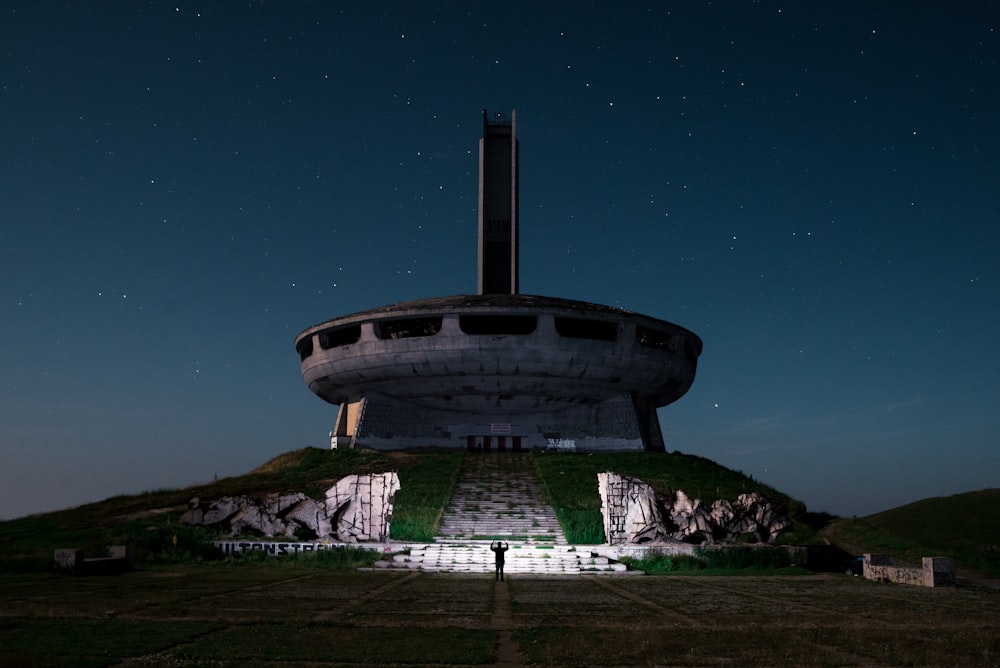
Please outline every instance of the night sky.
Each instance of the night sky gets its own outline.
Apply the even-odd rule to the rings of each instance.
[[[711,458],[803,500],[811,510],[861,516],[925,498],[996,486],[1000,480],[1000,303],[998,194],[1000,187],[1000,8],[994,2],[459,2],[57,2],[7,0],[0,13],[0,519],[246,472],[278,454],[308,445],[326,447],[337,409],[312,395],[301,380],[295,334],[329,318],[399,301],[476,292],[477,149],[482,111],[517,111],[521,177],[521,292],[614,305],[671,321],[696,332],[705,342],[697,377],[688,395],[659,412],[668,448]]]

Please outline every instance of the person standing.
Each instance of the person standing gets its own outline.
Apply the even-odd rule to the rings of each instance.
[[[494,552],[495,556],[496,581],[504,581],[504,568],[505,558],[504,553],[509,549],[509,545],[505,541],[501,547],[501,541],[491,541],[490,550]]]

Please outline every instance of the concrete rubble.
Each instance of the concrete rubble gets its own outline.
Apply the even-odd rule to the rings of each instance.
[[[249,496],[223,497],[204,505],[198,497],[191,499],[189,509],[180,519],[181,523],[229,531],[234,536],[247,534],[310,540],[328,538],[347,543],[388,540],[394,497],[400,486],[396,472],[345,476],[326,491],[323,500],[316,500],[301,493],[287,494],[272,494],[261,497]]]
[[[742,494],[734,501],[718,500],[707,506],[698,499],[692,500],[681,490],[660,496],[646,483],[638,479],[611,472],[598,473],[598,481],[606,539],[609,544],[629,544],[668,543],[708,544],[730,541],[751,535],[760,543],[774,543],[780,535],[791,527],[792,523],[782,507],[754,492]]]

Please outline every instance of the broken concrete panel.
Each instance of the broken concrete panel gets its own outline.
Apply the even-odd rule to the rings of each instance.
[[[681,489],[667,495],[657,495],[649,485],[640,480],[612,472],[598,473],[598,487],[601,496],[606,538],[610,544],[632,544],[681,541],[697,543],[710,543],[716,540],[731,540],[745,534],[754,534],[760,542],[772,543],[792,524],[783,509],[757,493],[742,494],[735,501],[717,500],[707,509],[699,499],[691,499]]]
[[[229,530],[232,535],[251,533],[273,536],[289,536],[311,534],[318,539],[336,536],[342,542],[384,541],[388,539],[394,495],[399,489],[398,475],[394,472],[348,476],[337,481],[325,494],[322,502],[310,498],[301,493],[274,495],[258,498],[248,496],[236,497],[224,497],[205,506],[196,497],[191,500],[189,509],[181,518],[182,523]]]

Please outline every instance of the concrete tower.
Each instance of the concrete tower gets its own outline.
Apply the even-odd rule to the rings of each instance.
[[[585,451],[665,450],[656,409],[682,397],[692,385],[703,344],[697,335],[673,323],[618,308],[571,300],[520,294],[518,280],[518,148],[514,118],[490,117],[483,111],[483,137],[480,143],[478,277],[478,294],[425,299],[380,307],[322,322],[302,332],[294,339],[303,378],[310,391],[340,408],[333,435],[336,446],[396,449],[419,447],[451,447],[484,450],[555,449]]]
[[[483,109],[483,136],[479,143],[478,281],[478,294],[516,294],[518,290],[518,143],[516,136],[516,110],[512,110],[509,122],[501,113],[492,118]]]

